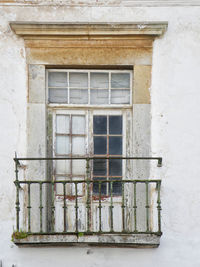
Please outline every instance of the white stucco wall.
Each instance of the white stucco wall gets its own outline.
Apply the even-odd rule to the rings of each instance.
[[[200,183],[199,179],[200,167],[199,161],[200,147],[199,137],[200,133],[199,123],[200,119],[200,77],[199,73],[200,59],[200,7],[88,7],[58,7],[4,6],[0,4],[0,120],[1,124],[0,137],[0,250],[0,259],[3,267],[11,267],[13,263],[18,267],[33,267],[75,266],[95,267],[102,266],[108,267],[131,266],[144,267],[148,266],[165,267],[171,266],[182,267],[200,267],[200,229],[199,225],[200,219],[199,207],[200,199]],[[169,21],[168,29],[164,36],[154,42],[151,95],[152,99],[152,155],[163,156],[163,168],[153,170],[153,174],[162,179],[162,228],[163,234],[160,247],[156,249],[106,248],[79,248],[75,247],[43,248],[19,248],[11,242],[11,235],[15,226],[15,189],[13,184],[14,176],[14,165],[12,159],[16,150],[22,157],[26,152],[26,128],[27,74],[24,44],[23,39],[18,38],[9,28],[9,21],[48,21],[81,22],[124,22],[147,21]]]

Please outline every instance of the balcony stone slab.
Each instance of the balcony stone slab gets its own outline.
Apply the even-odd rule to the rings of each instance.
[[[13,239],[14,243],[19,246],[43,246],[47,245],[56,246],[85,246],[83,245],[90,246],[99,246],[122,247],[150,247],[148,248],[158,247],[160,243],[160,235],[156,234],[82,234],[52,234],[33,234],[35,235],[30,235],[25,238],[21,239]]]

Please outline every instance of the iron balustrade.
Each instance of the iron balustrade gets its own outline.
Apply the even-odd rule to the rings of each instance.
[[[161,235],[161,201],[160,196],[161,184],[161,180],[143,179],[145,180],[133,179],[91,180],[90,173],[90,161],[97,159],[104,159],[108,160],[112,159],[133,160],[156,160],[158,163],[158,168],[162,166],[162,157],[73,157],[51,158],[17,158],[17,155],[14,159],[15,163],[15,168],[16,178],[14,182],[16,187],[16,230],[19,231],[24,228],[20,224],[20,188],[27,187],[24,191],[26,202],[22,204],[24,205],[27,213],[27,234],[78,234],[137,234],[154,234]],[[19,169],[21,161],[41,161],[73,160],[86,160],[86,174],[84,180],[19,180]],[[55,215],[57,198],[63,203],[62,210],[63,216],[62,227],[62,231],[55,228]],[[36,205],[39,212],[38,220],[39,230],[34,232],[32,229],[33,224],[32,217],[32,211],[33,205]],[[73,207],[73,212],[69,215],[72,217],[74,228],[69,230],[67,219],[67,211],[69,207]],[[50,209],[50,229],[44,225],[44,213]],[[156,231],[152,227],[152,209],[157,210]],[[37,189],[38,200],[33,203],[31,197],[32,188],[35,184],[38,188],[34,188],[34,195]],[[85,225],[80,230],[80,210],[85,212],[85,219],[81,222]],[[44,192],[48,192],[51,194],[50,203],[44,202]],[[115,230],[114,223],[116,219],[121,221],[121,229]],[[55,186],[62,185],[62,194],[56,195]],[[74,187],[74,194],[67,193],[67,186]],[[138,223],[138,215],[140,218],[142,213],[144,229],[140,228],[141,220]],[[117,206],[121,218],[114,216],[114,210]],[[105,206],[109,212],[109,217],[102,213]],[[106,194],[101,190],[106,184],[109,189]],[[117,184],[120,189],[117,195],[113,189]],[[106,220],[110,229],[104,229],[103,224]],[[80,184],[84,191],[81,196],[78,191]],[[94,216],[98,217],[96,226],[93,226]],[[156,198],[152,196],[152,192],[156,192]],[[99,212],[94,213],[94,205]],[[154,198],[154,205],[151,203]],[[96,191],[93,190],[95,185]],[[46,211],[43,211],[46,206]]]

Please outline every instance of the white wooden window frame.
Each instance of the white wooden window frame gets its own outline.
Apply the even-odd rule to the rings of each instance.
[[[128,156],[132,153],[127,151],[127,124],[128,112],[131,119],[129,133],[132,137],[132,71],[128,70],[119,70],[89,69],[91,70],[83,69],[47,69],[46,72],[46,92],[47,106],[51,109],[53,109],[53,156],[55,157],[64,156],[62,155],[56,155],[56,115],[67,115],[71,116],[76,115],[85,116],[85,156],[93,156],[93,116],[97,115],[104,116],[118,115],[122,116],[123,120],[122,131],[122,156]],[[110,77],[112,73],[130,73],[130,104],[114,104],[104,105],[78,104],[48,103],[48,72],[68,72],[68,84],[69,82],[69,72],[82,73],[86,72],[87,73],[94,73],[94,72],[98,73],[102,72],[103,73],[108,72]],[[122,159],[122,179],[128,179],[129,175],[126,169],[126,162]],[[60,176],[56,174],[56,164],[55,161],[53,166],[54,172],[54,179]],[[121,196],[114,196],[114,202],[121,202]],[[90,79],[89,81],[89,93],[90,91]],[[84,174],[83,176],[78,179],[84,179]],[[110,83],[109,81],[109,93],[110,91]],[[132,143],[132,139],[130,139],[130,143]],[[66,175],[62,175],[63,179]],[[69,99],[69,93],[68,94],[68,101]],[[67,90],[69,91],[69,85]],[[109,78],[110,82],[112,80]],[[109,202],[109,197],[107,199]]]

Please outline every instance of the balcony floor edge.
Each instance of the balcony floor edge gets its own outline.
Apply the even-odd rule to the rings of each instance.
[[[155,234],[129,234],[131,235],[123,234],[112,234],[90,235],[86,235],[80,236],[75,234],[73,235],[53,235],[43,235],[37,234],[39,235],[29,235],[25,238],[19,239],[14,238],[13,242],[19,247],[24,246],[31,246],[35,247],[42,246],[98,246],[121,247],[141,247],[139,248],[146,247],[151,248],[158,247],[160,243],[160,236]]]

